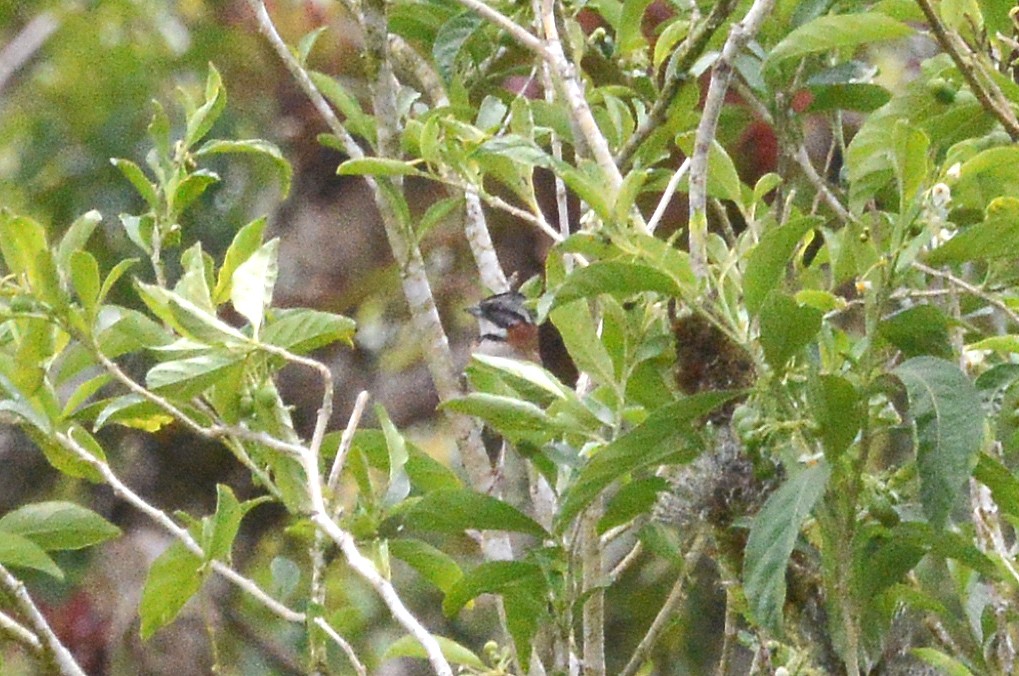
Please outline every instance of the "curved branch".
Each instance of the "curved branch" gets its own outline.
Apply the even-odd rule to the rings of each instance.
[[[710,39],[735,8],[736,0],[723,0],[715,5],[702,23],[698,24],[684,41],[682,46],[670,60],[667,79],[647,115],[616,155],[615,160],[621,171],[628,170],[639,147],[652,133],[666,121],[668,110],[683,84],[689,82],[689,71],[704,52]]]
[[[976,77],[979,69],[975,56],[969,47],[954,31],[950,32],[942,22],[929,0],[915,0],[924,14],[939,44],[950,56],[972,91],[983,107],[1001,123],[1013,141],[1019,141],[1019,120],[1007,100],[994,82],[989,79],[986,86]]]
[[[733,64],[740,51],[757,33],[774,5],[775,0],[755,0],[743,20],[732,27],[718,59],[715,63],[696,136],[690,169],[689,190],[689,247],[692,268],[697,277],[703,279],[706,273],[707,199],[707,174],[708,154],[716,134],[718,121],[733,74]]]
[[[69,651],[60,641],[53,631],[49,624],[28,593],[24,583],[19,580],[2,565],[0,565],[0,589],[6,593],[34,632],[39,645],[40,656],[43,660],[52,662],[58,669],[62,676],[86,676]]]

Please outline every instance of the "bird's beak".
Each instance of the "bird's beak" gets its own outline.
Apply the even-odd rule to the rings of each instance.
[[[475,306],[471,306],[464,308],[464,311],[476,317],[482,317],[482,312],[481,307],[477,305]]]

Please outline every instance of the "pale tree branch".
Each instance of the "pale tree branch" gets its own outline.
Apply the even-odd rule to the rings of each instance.
[[[602,676],[606,674],[604,633],[605,611],[604,593],[602,589],[605,583],[604,558],[597,526],[603,512],[601,501],[597,500],[585,512],[581,518],[580,547],[582,562],[583,592],[587,596],[582,613],[583,643],[583,676]]]
[[[420,336],[426,363],[441,402],[460,396],[462,392],[447,338],[440,320],[420,250],[407,224],[402,224],[385,185],[371,175],[364,177],[372,191],[381,216],[390,247],[401,273],[402,286],[412,319]],[[350,158],[362,158],[364,154],[279,35],[261,0],[247,0],[256,15],[260,29],[334,134],[341,140]],[[472,482],[477,486],[484,487],[491,481],[491,469],[482,443],[480,427],[475,421],[463,415],[451,414],[450,420],[462,452],[463,462]],[[382,55],[386,55],[388,40],[383,32],[374,38],[383,40]],[[392,78],[391,70],[386,68],[384,77]]]
[[[558,31],[555,18],[554,6],[555,0],[541,0],[541,22],[545,38],[545,45],[550,58],[546,59],[552,68],[553,77],[557,81],[568,106],[573,120],[592,156],[604,175],[613,198],[622,184],[622,176],[613,156],[606,138],[599,128],[584,94],[583,84],[576,66],[566,57]]]
[[[45,44],[50,37],[59,27],[59,20],[50,12],[42,12],[29,21],[0,51],[0,94],[15,73],[29,61]]]
[[[919,262],[913,262],[912,266],[926,274],[943,279],[955,287],[959,288],[991,305],[1000,311],[1014,323],[1019,325],[1019,315],[1008,305],[995,296],[977,286],[946,271],[936,269]]]
[[[734,60],[750,40],[755,36],[774,5],[775,0],[755,0],[743,20],[732,27],[720,55],[714,64],[700,122],[697,129],[690,170],[689,191],[689,248],[694,275],[702,279],[706,276],[707,240],[707,181],[708,155],[716,134],[718,121],[733,74]]]
[[[0,564],[0,587],[9,597],[12,603],[29,626],[38,644],[38,655],[41,660],[52,664],[62,676],[86,676],[69,651],[55,634],[47,621],[30,596],[23,582],[18,579],[4,566]],[[24,644],[31,646],[31,641]]]
[[[33,632],[4,612],[0,611],[0,633],[21,644],[33,653],[37,653],[42,650],[42,644]]]
[[[691,570],[704,551],[706,540],[704,534],[698,534],[691,547],[684,558],[684,564],[668,596],[623,670],[619,676],[635,676],[643,665],[660,636],[674,616],[679,605],[686,597],[686,583]]]
[[[670,59],[667,78],[647,115],[617,153],[615,159],[617,165],[624,171],[629,168],[637,151],[653,132],[666,121],[668,110],[682,86],[689,81],[691,68],[704,52],[711,38],[736,7],[736,0],[724,0],[715,4],[707,17],[695,26],[674,55]]]
[[[367,391],[362,391],[356,399],[346,426],[341,436],[337,451],[327,481],[327,487],[334,500],[338,494],[340,480],[347,456],[352,445],[355,434],[370,396]]]

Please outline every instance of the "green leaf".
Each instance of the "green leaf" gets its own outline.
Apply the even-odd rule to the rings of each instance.
[[[62,473],[75,478],[83,478],[93,483],[104,483],[104,479],[99,471],[76,453],[52,440],[50,436],[32,428],[25,428],[26,433],[31,439],[42,451],[50,465]],[[76,425],[72,425],[68,433],[81,446],[88,452],[101,460],[105,460],[105,455],[102,449],[91,435],[85,430]]]
[[[920,496],[925,516],[936,529],[943,527],[976,463],[984,434],[984,418],[979,398],[973,385],[954,363],[932,357],[923,356],[908,360],[892,371],[906,386],[909,399],[909,411],[916,430],[918,471],[920,479]]]
[[[449,617],[453,616],[469,601],[484,593],[500,594],[512,589],[524,588],[544,590],[544,577],[541,569],[537,564],[521,561],[491,561],[480,565],[463,576],[446,595],[442,605],[444,613]],[[541,594],[535,600],[542,606]]]
[[[447,489],[430,492],[423,497],[406,513],[406,527],[429,531],[460,533],[467,529],[508,531],[528,534],[540,538],[548,537],[548,533],[537,523],[510,505],[494,497],[466,489]]]
[[[439,74],[447,84],[452,82],[456,60],[466,42],[479,30],[484,23],[483,19],[473,11],[466,11],[455,16],[441,26],[432,45],[432,53],[436,68]]]
[[[292,169],[290,163],[285,159],[280,150],[275,144],[261,139],[245,139],[243,140],[211,140],[202,145],[194,154],[197,157],[221,154],[254,154],[271,160],[280,181],[281,196],[285,198],[289,193],[292,177]]]
[[[922,355],[930,355],[946,359],[952,359],[953,349],[950,342],[949,331],[950,321],[947,316],[934,305],[922,304],[902,310],[880,321],[878,325],[879,335],[900,350],[907,358]]]
[[[828,463],[818,463],[793,477],[774,492],[754,519],[747,542],[743,576],[745,592],[751,614],[757,622],[775,635],[782,635],[782,614],[786,593],[786,567],[802,526],[816,503],[825,492],[830,472]]]
[[[1009,469],[996,459],[986,454],[981,454],[974,469],[973,476],[991,490],[992,497],[999,508],[1005,514],[1019,520],[1019,479]]]
[[[352,133],[368,140],[374,145],[376,135],[374,118],[363,111],[357,97],[352,94],[334,77],[312,70],[309,75],[315,85],[330,102],[342,113],[346,126]]]
[[[644,37],[643,30],[643,14],[652,0],[624,0],[618,29],[616,35],[616,55],[624,57],[647,47],[647,41]]]
[[[781,371],[789,360],[815,337],[821,328],[823,313],[812,307],[799,305],[791,297],[773,291],[760,309],[760,340],[766,359],[774,369]]]
[[[74,252],[83,250],[95,229],[102,220],[102,215],[97,210],[90,210],[75,220],[64,234],[57,249],[55,260],[59,269],[63,270],[69,265],[71,256]]]
[[[852,444],[864,421],[865,412],[860,397],[852,383],[838,375],[822,375],[809,382],[808,396],[811,412],[820,429],[820,434],[828,459],[833,461],[845,451]]]
[[[483,661],[467,648],[451,639],[433,635],[444,657],[451,663],[482,671],[488,669]],[[423,647],[413,636],[405,635],[390,645],[382,656],[382,661],[398,658],[412,658],[427,659],[428,655]]]
[[[393,556],[402,560],[412,567],[416,572],[442,592],[447,593],[458,580],[463,576],[463,572],[455,560],[440,550],[421,540],[408,538],[397,538],[388,541],[389,552]]]
[[[187,175],[184,179],[180,181],[176,188],[168,198],[168,204],[172,214],[180,214],[206,191],[208,187],[220,181],[219,175],[205,169],[199,169]]]
[[[650,513],[651,509],[658,503],[658,494],[669,489],[668,480],[658,476],[635,480],[624,485],[612,498],[609,502],[597,526],[597,533],[602,534],[615,527],[622,525],[643,514]]]
[[[742,205],[742,186],[738,173],[732,160],[728,153],[717,140],[713,140],[708,154],[708,165],[707,192],[709,196],[732,201],[739,205]],[[693,154],[696,132],[691,131],[680,135],[676,140],[677,145],[689,156]],[[682,185],[689,185],[685,179]]]
[[[69,263],[70,277],[75,293],[89,317],[94,316],[97,306],[101,289],[99,269],[97,260],[88,252],[81,249],[71,254]]]
[[[418,224],[416,233],[419,240],[423,239],[431,230],[440,224],[445,222],[453,213],[461,213],[464,206],[464,201],[462,197],[456,196],[439,200],[429,206],[425,213],[421,218]]]
[[[97,392],[112,380],[112,375],[108,373],[99,373],[99,374],[82,382],[75,387],[74,390],[67,400],[62,411],[62,416],[66,418],[71,416]]]
[[[562,532],[580,512],[590,504],[602,491],[616,480],[639,469],[666,464],[678,464],[688,462],[695,458],[701,451],[697,435],[698,420],[738,394],[730,391],[715,391],[696,394],[665,405],[654,411],[645,421],[629,432],[601,448],[580,471],[576,480],[565,495],[556,518],[556,532]]]
[[[155,221],[151,215],[135,216],[128,214],[120,214],[119,217],[125,232],[130,240],[141,250],[150,255],[152,254],[152,237]]]
[[[155,184],[148,180],[141,168],[134,162],[126,159],[116,158],[112,158],[110,161],[132,185],[151,210],[155,210],[159,208],[159,198]]]
[[[373,176],[388,176],[423,175],[423,172],[410,162],[393,158],[375,157],[366,157],[347,160],[340,164],[337,170],[337,175],[354,176],[368,175]]]
[[[883,14],[867,12],[849,15],[829,15],[821,16],[793,30],[769,51],[763,67],[764,71],[773,71],[788,60],[834,49],[857,47],[869,43],[901,39],[913,35],[914,29]]]
[[[265,327],[261,337],[263,342],[285,348],[297,354],[303,354],[335,342],[343,342],[351,346],[356,327],[355,321],[342,315],[307,309],[289,309],[274,312],[274,317]]]
[[[377,404],[374,408],[385,438],[388,453],[389,477],[386,494],[383,500],[383,506],[389,506],[397,504],[409,495],[410,489],[410,481],[405,467],[409,456],[406,442],[394,425],[383,407]]]
[[[213,304],[218,305],[226,301],[230,296],[232,288],[232,277],[238,266],[252,256],[262,244],[262,238],[267,222],[263,216],[243,226],[235,235],[225,255],[223,264],[220,269],[215,287],[212,293]]]
[[[100,303],[104,302],[107,296],[115,283],[134,265],[139,262],[137,258],[129,258],[118,262],[103,281],[97,301]]]
[[[864,112],[871,112],[891,101],[891,93],[879,85],[861,82],[841,82],[832,84],[814,85],[809,87],[812,97],[811,101],[806,110],[808,112],[824,112],[836,110],[850,110]]]
[[[551,311],[549,316],[560,333],[569,354],[579,370],[587,373],[597,381],[603,384],[612,383],[616,377],[612,360],[598,335],[594,321],[586,301],[579,300],[567,305],[562,305]]]
[[[472,392],[464,396],[443,402],[439,407],[443,410],[454,411],[482,419],[493,428],[512,442],[526,441],[540,445],[553,433],[563,431],[559,424],[540,407],[530,402],[511,396],[478,392]]]
[[[63,550],[77,550],[120,536],[121,530],[94,512],[70,502],[52,501],[26,505],[4,515],[0,520],[0,540],[13,533],[27,538],[46,551]]]
[[[59,580],[64,580],[63,572],[41,547],[29,539],[19,534],[5,532],[0,534],[0,564],[11,567],[30,569],[43,572]]]
[[[800,241],[807,232],[820,224],[820,220],[812,217],[794,219],[779,227],[768,230],[748,255],[746,267],[743,277],[743,285],[746,307],[753,314],[759,312],[768,294],[778,286],[782,279],[787,265]]]
[[[894,126],[892,136],[892,165],[899,188],[900,203],[903,209],[917,198],[930,170],[928,155],[930,141],[923,131],[904,120],[898,120]]]
[[[215,514],[210,518],[203,521],[208,524],[207,532],[203,533],[203,540],[202,544],[206,561],[219,559],[230,562],[231,549],[240,527],[241,521],[250,510],[262,503],[270,500],[269,495],[239,503],[230,487],[222,484],[217,484],[217,504]]]
[[[25,277],[30,287],[40,301],[56,307],[62,306],[65,302],[60,285],[59,277],[54,259],[48,247],[45,228],[34,220],[25,217],[13,216],[6,212],[0,212],[0,248],[10,273]]]
[[[686,38],[689,33],[690,25],[689,21],[676,19],[670,22],[661,33],[658,37],[655,46],[653,60],[654,71],[658,70],[667,57],[673,56],[675,48],[680,41]]]
[[[974,676],[972,671],[967,668],[964,663],[954,657],[948,655],[936,648],[913,648],[908,652],[930,665],[946,676]]]
[[[596,261],[585,267],[579,267],[568,276],[555,292],[553,307],[558,307],[582,298],[591,298],[603,293],[619,294],[625,296],[647,291],[656,292],[671,298],[680,296],[682,290],[673,278],[653,267],[639,263],[614,260],[612,261]]]
[[[517,391],[533,388],[548,396],[549,400],[563,400],[575,397],[573,391],[562,383],[551,373],[539,365],[532,362],[489,355],[474,354],[471,361],[499,372]]]
[[[95,420],[94,429],[100,429],[109,423],[119,424],[123,426],[142,430],[150,433],[155,432],[172,423],[174,419],[156,404],[136,394],[130,394],[114,398],[107,403],[99,402],[102,408]]]
[[[215,67],[210,64],[205,89],[205,100],[203,104],[187,116],[186,129],[183,141],[186,148],[190,148],[207,134],[223,111],[226,105],[226,92],[222,85],[221,77]]]
[[[302,66],[306,65],[307,60],[309,55],[321,34],[330,27],[327,25],[323,25],[311,31],[303,36],[298,43],[297,50],[297,54],[299,61]]]
[[[243,356],[227,354],[208,353],[155,365],[146,375],[146,384],[150,389],[168,391],[173,394],[175,398],[186,399],[203,392],[215,383],[228,370],[242,364]]]
[[[993,200],[987,209],[984,222],[961,229],[952,239],[936,248],[926,256],[926,261],[929,265],[936,266],[961,263],[976,260],[990,260],[1000,258],[1013,258],[1019,255],[1019,199],[1011,197],[1001,197]]]
[[[143,589],[139,610],[141,621],[140,633],[143,640],[147,640],[159,629],[173,621],[190,598],[198,592],[203,584],[202,559],[190,551],[180,541],[175,541],[154,561],[150,569]]]
[[[267,309],[271,304],[274,289],[278,275],[278,238],[274,238],[259,248],[243,262],[238,265],[232,276],[230,295],[231,301],[236,311],[248,320],[252,327],[253,335],[257,339]]]
[[[236,344],[246,344],[250,342],[249,338],[232,326],[219,318],[212,312],[200,306],[176,292],[135,280],[136,289],[148,308],[160,319],[169,324],[185,337],[193,338],[204,343],[221,344],[225,343]]]

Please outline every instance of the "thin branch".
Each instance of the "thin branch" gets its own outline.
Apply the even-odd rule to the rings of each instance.
[[[4,634],[9,638],[23,645],[30,651],[38,655],[42,650],[42,644],[34,633],[4,612],[0,611],[0,634]]]
[[[309,99],[332,133],[340,139],[348,156],[353,159],[363,158],[364,153],[339,119],[329,104],[289,49],[277,31],[268,13],[262,0],[247,0],[249,6],[253,11],[260,30],[267,38],[270,44],[277,53],[301,89]],[[367,180],[372,183],[370,176]]]
[[[99,472],[103,479],[111,488],[115,494],[154,522],[185,546],[193,554],[204,559],[204,552],[186,529],[180,526],[164,512],[147,502],[120,480],[109,465],[92,454],[73,438],[73,433],[56,432],[50,437]],[[292,622],[304,622],[304,615],[288,608],[271,597],[253,582],[219,561],[212,561],[212,569],[249,594],[282,619]]]
[[[391,582],[381,575],[374,563],[360,552],[351,534],[341,528],[327,516],[321,491],[314,488],[318,482],[309,480],[309,486],[312,490],[312,507],[315,511],[311,518],[315,525],[330,537],[340,548],[346,560],[353,570],[364,579],[379,595],[399,624],[422,645],[434,670],[441,676],[452,676],[452,670],[442,653],[437,640],[406,607]],[[306,466],[306,471],[312,469]]]
[[[0,588],[6,592],[24,620],[28,623],[40,643],[41,659],[45,662],[51,662],[63,676],[86,676],[69,651],[55,634],[49,624],[28,593],[24,583],[11,574],[7,568],[0,564]]]
[[[493,293],[501,293],[509,289],[507,278],[498,259],[491,237],[477,188],[473,186],[457,187],[465,202],[464,232],[480,275],[482,284]],[[424,89],[434,107],[442,107],[450,104],[440,77],[427,61],[399,36],[389,34],[390,57],[403,69],[410,71]],[[451,173],[448,167],[442,165],[440,169],[443,178],[452,188]]]
[[[774,5],[775,0],[755,0],[743,20],[732,27],[719,57],[715,62],[699,125],[697,130],[690,170],[689,247],[694,274],[702,280],[706,274],[707,246],[707,182],[708,154],[716,134],[718,121],[733,74],[733,62],[746,44],[755,36]]]
[[[554,12],[554,0],[542,0],[541,20],[550,59],[547,59],[570,109],[572,118],[594,159],[604,175],[613,198],[617,194],[623,179],[613,157],[606,138],[599,128],[584,94],[583,87],[576,65],[567,59],[559,35]]]
[[[483,18],[506,31],[519,45],[531,51],[543,60],[551,63],[555,63],[556,58],[546,44],[517,23],[488,4],[479,0],[457,0],[462,6],[473,11]]]
[[[634,132],[616,154],[615,160],[621,171],[628,170],[637,151],[648,137],[667,120],[668,110],[682,86],[689,81],[691,68],[704,52],[710,39],[735,8],[737,0],[725,0],[715,4],[708,16],[691,31],[679,49],[670,59],[667,78],[650,110]]]
[[[353,438],[362,417],[365,408],[370,396],[367,391],[362,391],[357,397],[347,424],[341,436],[336,455],[328,477],[327,486],[329,494],[335,499],[338,493],[340,478],[345,465],[346,458],[353,442]]]
[[[605,604],[603,588],[605,583],[604,558],[597,526],[604,510],[599,499],[587,509],[582,518],[581,529],[581,546],[583,591],[587,596],[582,613],[583,635],[583,676],[602,676],[606,673],[604,636],[605,626]]]
[[[33,57],[42,47],[59,26],[59,22],[52,12],[45,11],[33,17],[0,51],[0,93],[4,89],[13,75]]]
[[[977,297],[998,309],[1014,323],[1019,325],[1019,315],[1000,299],[986,292],[980,288],[948,272],[935,269],[919,262],[913,262],[912,266],[916,269],[933,276],[946,280],[951,284]]]
[[[298,457],[307,451],[304,446],[278,439],[265,433],[253,431],[242,427],[216,424],[210,427],[205,427],[168,400],[142,386],[124,372],[114,361],[110,359],[95,345],[91,345],[93,354],[111,375],[133,392],[162,409],[193,432],[205,438],[215,440],[227,439],[232,437],[261,444],[269,448],[293,457]]]
[[[677,189],[679,184],[688,172],[691,165],[690,159],[686,158],[670,179],[647,226],[649,233],[654,233],[665,214],[673,196]]]
[[[330,625],[321,617],[317,617],[314,621],[316,625],[324,632],[339,646],[346,656],[357,674],[360,676],[367,676],[367,671],[363,663],[360,661],[352,647],[343,637],[338,634],[334,628]]]
[[[703,552],[706,540],[703,534],[698,534],[684,560],[684,566],[663,605],[656,616],[648,630],[638,645],[620,676],[634,676],[638,672],[660,636],[674,616],[676,609],[686,596],[686,581],[694,565]]]
[[[980,68],[975,55],[967,44],[953,31],[949,31],[943,23],[929,0],[915,0],[924,14],[940,46],[949,54],[966,81],[974,95],[988,112],[998,119],[1013,141],[1019,141],[1019,121],[1008,100],[993,81],[988,77],[986,85],[978,79],[977,72]]]

